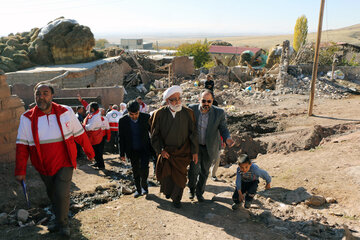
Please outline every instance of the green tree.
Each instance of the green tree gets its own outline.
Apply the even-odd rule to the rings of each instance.
[[[99,39],[95,41],[95,47],[100,49],[104,49],[105,47],[105,43],[109,43],[108,40],[104,39]]]
[[[295,51],[298,51],[301,46],[306,42],[308,31],[308,21],[305,15],[303,15],[297,19],[296,22],[294,29],[294,34],[293,47]]]
[[[196,68],[201,68],[199,67],[205,66],[203,65],[211,60],[211,58],[209,52],[209,48],[208,44],[204,43],[200,43],[202,42],[200,41],[197,42],[192,44],[188,43],[181,44],[177,49],[177,56],[190,56],[194,57],[194,64]]]

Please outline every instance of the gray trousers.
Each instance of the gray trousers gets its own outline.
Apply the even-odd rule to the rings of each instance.
[[[202,196],[205,190],[206,182],[209,174],[209,170],[212,163],[212,159],[208,154],[206,146],[200,145],[199,146],[198,163],[196,164],[192,161],[191,160],[190,167],[188,173],[188,186],[191,192],[196,193],[197,196]]]
[[[211,177],[216,177],[216,173],[220,163],[220,157],[221,151],[219,151],[217,158],[212,162],[211,169]]]
[[[45,184],[48,196],[51,201],[55,214],[56,220],[56,224],[61,227],[65,227],[68,226],[68,216],[70,201],[70,189],[73,172],[73,167],[62,167],[55,175],[51,176],[40,175],[42,179]]]

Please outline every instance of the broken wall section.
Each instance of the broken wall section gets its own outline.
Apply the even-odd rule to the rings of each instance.
[[[11,95],[9,86],[6,82],[6,76],[0,70],[0,134],[0,163],[14,162],[15,160],[16,141],[17,133],[18,128],[21,114],[25,111],[24,107],[24,103],[15,95]]]

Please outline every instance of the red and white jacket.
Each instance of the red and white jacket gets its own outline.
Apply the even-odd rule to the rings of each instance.
[[[139,111],[145,113],[149,112],[148,111],[148,107],[143,101],[140,105]]]
[[[102,126],[101,128],[103,132],[103,136],[106,136],[107,138],[107,140],[109,143],[111,136],[109,123],[107,119],[107,118],[102,116],[101,118],[102,120]]]
[[[90,141],[92,145],[96,145],[100,143],[103,139],[104,134],[103,136],[102,125],[103,125],[101,113],[100,113],[98,109],[96,112],[88,114],[83,123],[83,125],[85,129]]]
[[[67,106],[52,103],[52,110],[50,114],[45,114],[36,106],[21,115],[16,144],[16,160],[15,175],[26,175],[26,168],[29,155],[33,166],[41,175],[53,176],[63,167],[72,167],[76,168],[77,149],[74,140],[82,146],[86,154],[89,158],[93,158],[95,154],[89,140],[76,116],[71,108]]]
[[[107,118],[109,122],[111,132],[112,131],[118,131],[118,127],[119,119],[120,119],[122,115],[119,111],[112,109],[114,110],[112,110],[106,114],[106,118]]]

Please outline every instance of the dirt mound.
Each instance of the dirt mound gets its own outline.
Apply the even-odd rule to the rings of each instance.
[[[267,153],[271,153],[278,152],[288,153],[303,150],[307,150],[314,149],[322,143],[328,141],[328,137],[335,135],[342,134],[350,131],[356,128],[356,124],[340,124],[332,126],[328,127],[324,127],[319,125],[316,125],[309,129],[304,129],[293,132],[289,134],[278,135],[274,137],[270,140],[261,139],[259,140],[267,142]]]
[[[266,153],[266,149],[267,145],[261,141],[255,140],[247,133],[243,133],[245,134],[238,135],[234,135],[233,138],[235,142],[235,145],[231,148],[226,147],[226,148],[220,157],[221,159],[220,165],[222,165],[231,164],[236,162],[238,156],[243,153],[246,153],[251,159],[256,158],[259,153],[264,154]]]

